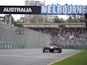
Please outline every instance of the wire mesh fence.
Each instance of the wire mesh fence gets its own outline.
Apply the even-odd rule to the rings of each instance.
[[[12,48],[40,48],[44,47],[44,46],[49,44],[50,42],[50,36],[46,34],[41,34],[43,33],[39,32],[25,28],[16,27],[8,26],[4,26],[6,27],[2,26],[4,27],[0,26],[0,41],[3,41],[3,43],[0,43],[0,48],[5,48],[3,47],[7,44],[8,49],[10,45],[9,43],[12,43]]]

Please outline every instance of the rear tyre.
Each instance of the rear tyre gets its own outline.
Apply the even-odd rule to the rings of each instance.
[[[62,51],[62,49],[60,47],[58,50],[58,53],[61,53]]]

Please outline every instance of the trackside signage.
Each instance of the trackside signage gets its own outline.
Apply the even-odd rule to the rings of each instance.
[[[54,14],[67,15],[76,15],[85,14],[83,13],[87,12],[87,6],[79,5],[75,5],[69,4],[71,5],[66,4],[64,5],[56,4],[58,5],[53,4],[52,5],[42,6],[41,7],[41,14]]]
[[[42,14],[51,15],[79,15],[83,14],[87,12],[87,5],[75,5],[69,4],[71,5],[65,4],[66,5],[55,4],[57,5],[53,4],[52,5],[48,5],[36,6],[0,6],[0,14],[40,14],[44,15]]]
[[[40,13],[41,11],[41,6],[0,6],[0,14],[42,14]]]

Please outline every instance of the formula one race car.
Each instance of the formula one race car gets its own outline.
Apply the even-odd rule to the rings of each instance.
[[[61,53],[62,52],[62,48],[60,48],[56,45],[58,44],[50,44],[50,47],[44,47],[43,50],[44,53],[48,52],[55,53]]]

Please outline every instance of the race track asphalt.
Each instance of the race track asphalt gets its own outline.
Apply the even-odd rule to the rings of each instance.
[[[75,53],[79,51],[77,50],[65,49],[64,48],[62,53],[44,53],[43,54],[42,49],[0,49],[0,65],[47,65],[49,63],[62,58],[64,57]]]

